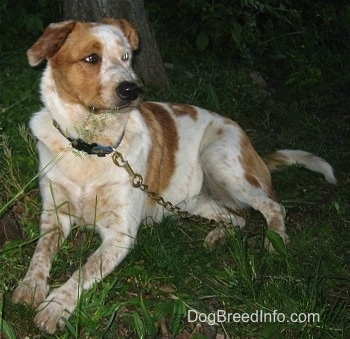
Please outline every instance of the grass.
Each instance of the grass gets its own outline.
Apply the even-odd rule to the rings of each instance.
[[[264,219],[254,211],[246,227],[240,232],[230,234],[227,243],[213,251],[203,248],[203,240],[209,228],[168,217],[160,224],[140,228],[136,247],[122,264],[106,279],[84,294],[75,313],[67,322],[65,330],[54,336],[45,335],[33,326],[34,313],[29,307],[11,304],[11,294],[20,279],[24,276],[38,236],[37,226],[40,212],[40,200],[36,179],[37,159],[33,150],[34,142],[20,124],[26,125],[30,116],[40,106],[37,91],[39,73],[28,68],[24,61],[8,57],[0,72],[1,114],[1,132],[2,136],[0,197],[2,222],[8,225],[14,219],[21,231],[7,238],[0,249],[0,337],[17,338],[126,338],[156,337],[166,333],[170,335],[197,338],[213,338],[220,335],[235,338],[346,338],[350,336],[349,323],[350,276],[349,271],[349,157],[348,116],[341,97],[328,92],[323,84],[313,83],[313,88],[291,88],[283,82],[272,84],[266,91],[253,84],[247,71],[211,58],[204,61],[178,62],[168,74],[174,85],[172,92],[161,96],[155,91],[145,90],[146,99],[187,102],[224,113],[236,120],[247,130],[259,152],[263,153],[278,148],[302,148],[322,155],[335,166],[340,183],[336,186],[328,185],[321,176],[296,167],[273,175],[276,190],[287,210],[287,228],[291,241],[286,248],[272,234],[268,235],[279,249],[274,255],[263,250]],[[75,229],[54,261],[50,283],[52,287],[61,285],[98,245],[99,241],[92,232]],[[218,310],[241,315],[262,312],[270,321],[220,322],[216,325],[209,324]],[[292,322],[292,314],[317,314],[320,321]],[[186,318],[190,309],[193,316],[199,312],[202,318],[206,315],[208,323],[192,323]],[[281,322],[267,317],[278,316]]]

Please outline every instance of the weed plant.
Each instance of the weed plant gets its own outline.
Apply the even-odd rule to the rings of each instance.
[[[321,63],[310,62],[309,67],[293,65],[295,72],[279,70],[278,76],[268,59],[246,64],[214,55],[208,46],[199,52],[197,48],[185,53],[170,46],[171,34],[159,42],[166,62],[173,64],[167,73],[173,85],[171,93],[161,94],[151,89],[144,90],[146,100],[165,100],[191,103],[225,114],[240,123],[250,136],[257,150],[262,153],[281,148],[302,148],[323,156],[335,166],[339,184],[331,187],[321,176],[299,168],[291,168],[273,175],[274,186],[287,212],[287,228],[291,242],[285,247],[274,233],[266,232],[264,219],[254,210],[243,231],[228,232],[228,242],[212,251],[203,248],[203,240],[209,228],[170,217],[160,223],[140,228],[136,246],[122,264],[106,279],[84,294],[74,315],[67,321],[65,329],[54,336],[45,335],[33,326],[34,313],[29,307],[11,304],[11,293],[26,271],[39,235],[40,198],[37,186],[37,159],[34,143],[26,128],[29,118],[40,106],[37,88],[40,71],[30,70],[26,63],[24,49],[18,48],[9,53],[0,70],[0,126],[1,130],[0,169],[0,197],[1,225],[9,225],[10,219],[21,229],[16,236],[6,237],[0,244],[0,337],[16,338],[155,338],[167,334],[171,337],[216,338],[350,338],[349,321],[350,278],[349,223],[349,180],[350,156],[348,100],[345,89],[349,82],[348,49],[334,56],[329,54]],[[100,243],[92,231],[75,228],[55,259],[50,280],[52,288],[61,285]],[[211,322],[210,315],[219,311],[241,315],[264,314],[265,320]],[[260,70],[268,86],[263,88],[252,82],[250,72]],[[270,255],[262,248],[265,234],[276,247],[276,253]],[[293,314],[319,316],[308,321],[293,322]],[[194,317],[199,314],[208,315],[207,322],[189,322],[188,314]]]

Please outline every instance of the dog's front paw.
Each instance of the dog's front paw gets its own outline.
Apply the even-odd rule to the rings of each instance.
[[[38,281],[30,279],[23,279],[13,293],[12,298],[13,302],[16,303],[31,305],[35,308],[45,299],[47,295],[49,290],[49,286],[47,284],[45,280]]]
[[[76,304],[76,300],[72,297],[70,293],[66,293],[61,289],[57,289],[50,293],[50,294],[37,308],[37,314],[34,320],[37,326],[48,333],[52,334],[59,330],[63,328],[65,324],[64,319],[68,319],[71,315],[75,308]]]

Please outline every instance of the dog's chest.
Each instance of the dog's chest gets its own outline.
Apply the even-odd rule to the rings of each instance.
[[[111,157],[105,158],[100,158],[96,156],[88,155],[78,151],[70,150],[68,152],[62,155],[62,157],[48,174],[52,177],[54,181],[62,181],[66,187],[71,185],[74,186],[84,187],[93,184],[97,186],[103,185],[106,182],[111,181],[111,177],[115,169]]]
[[[112,213],[126,200],[130,194],[131,186],[126,172],[114,165],[111,157],[102,158],[72,152],[65,155],[47,174],[47,178],[51,183],[56,202],[66,209],[68,214],[76,218],[77,222],[85,225],[95,223],[103,214]]]

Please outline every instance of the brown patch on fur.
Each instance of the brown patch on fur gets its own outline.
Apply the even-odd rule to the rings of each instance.
[[[253,186],[258,187],[256,188],[261,188],[261,185],[259,181],[254,175],[248,174],[246,172],[245,177],[245,179]]]
[[[171,178],[175,170],[176,153],[178,149],[178,136],[175,123],[169,112],[159,104],[153,103],[141,103],[140,108],[141,112],[147,124],[151,134],[152,146],[148,159],[148,171],[145,182],[149,186],[151,190],[161,194],[168,186]]]
[[[192,106],[184,104],[176,103],[169,103],[170,106],[176,116],[188,116],[192,118],[192,119],[196,121],[198,117],[198,113],[196,109]]]
[[[102,51],[103,47],[96,37],[87,33],[87,30],[92,24],[78,22],[73,30],[67,38],[65,42],[58,52],[51,58],[52,73],[55,80],[57,90],[64,101],[76,104],[81,104],[86,107],[90,106],[92,102],[97,106],[104,104],[100,103],[99,94],[101,91],[100,75],[100,62],[93,64],[85,62],[84,58],[92,54],[102,55]]]
[[[283,218],[282,218],[278,216],[274,216],[269,222],[268,224],[268,228],[271,230],[273,230],[279,233],[281,232],[285,232],[285,227],[283,222]]]
[[[277,152],[272,153],[263,157],[264,162],[265,162],[269,169],[271,171],[280,169],[282,167],[286,166],[287,163],[286,158],[284,155],[277,151]]]
[[[276,200],[275,195],[272,188],[271,176],[270,172],[265,163],[257,153],[254,149],[248,136],[242,131],[241,150],[242,148],[240,159],[242,166],[245,171],[245,179],[253,186],[258,188],[262,188],[268,195],[271,199]]]
[[[50,24],[45,30],[43,34],[31,48],[27,52],[28,61],[31,66],[36,66],[41,63],[44,59],[48,59],[55,55],[64,43],[67,37],[73,30],[77,22],[71,21],[65,21],[65,22]]]
[[[219,136],[223,134],[223,129],[221,128],[220,127],[217,131],[217,135],[219,135]]]

